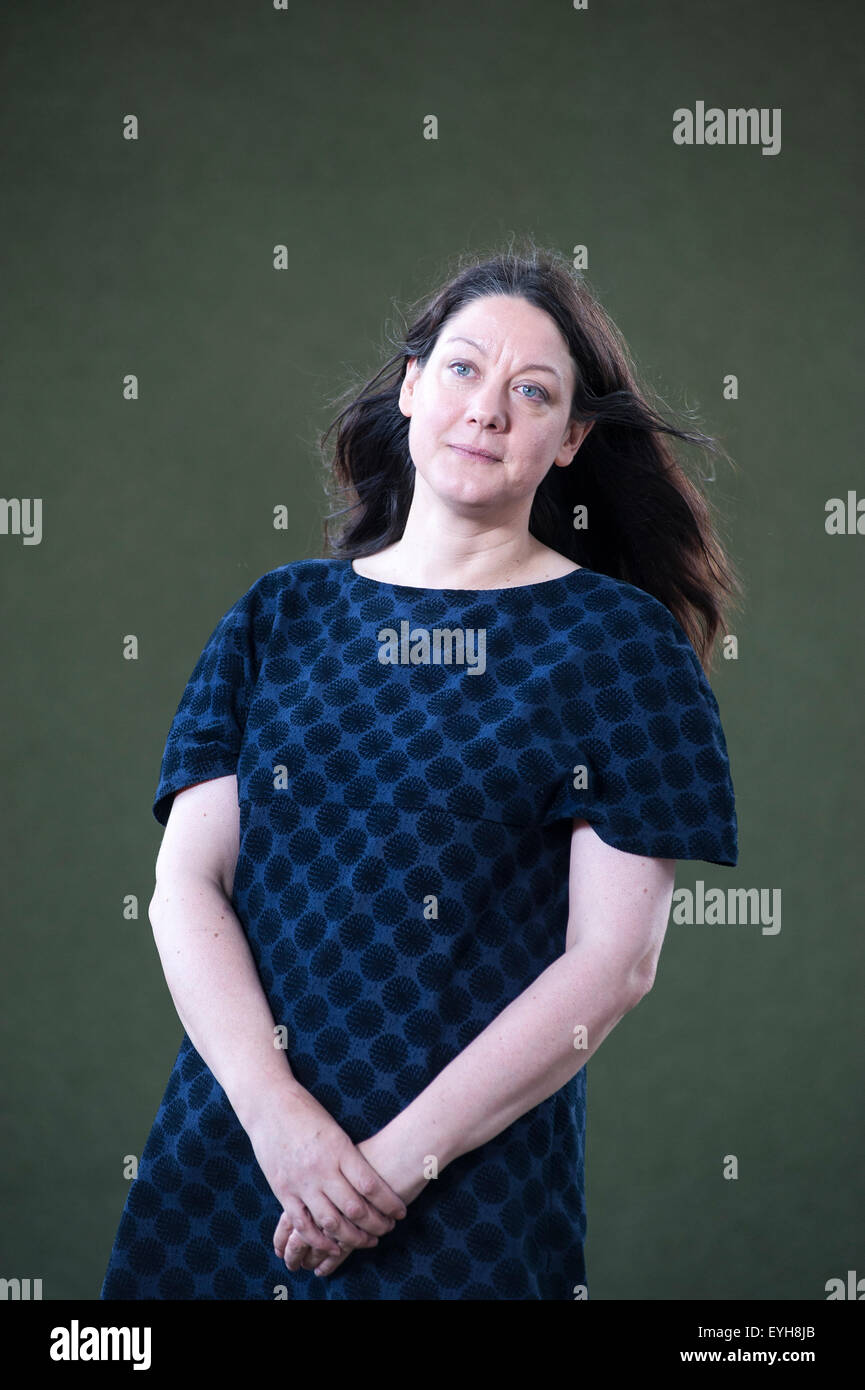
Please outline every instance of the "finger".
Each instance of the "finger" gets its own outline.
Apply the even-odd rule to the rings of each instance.
[[[275,1253],[280,1260],[284,1259],[287,1242],[293,1230],[299,1230],[303,1225],[304,1219],[309,1220],[309,1214],[298,1199],[289,1199],[280,1217],[274,1232],[273,1245]],[[317,1231],[316,1236],[322,1256],[331,1253],[339,1253],[340,1248],[336,1242],[329,1241]],[[298,1245],[295,1241],[294,1248]]]
[[[298,1233],[292,1230],[285,1247],[284,1262],[290,1271],[295,1271],[301,1267],[306,1259],[310,1258],[311,1248]],[[322,1252],[316,1252],[317,1256]]]
[[[305,1242],[314,1248],[321,1249],[324,1254],[330,1253],[339,1255],[341,1251],[337,1241],[332,1237],[322,1232],[306,1205],[299,1198],[297,1202],[286,1206],[289,1215],[293,1215],[293,1227],[298,1236],[302,1237]]]
[[[348,1257],[351,1252],[347,1251],[340,1257],[328,1256],[320,1263],[315,1267],[314,1272],[318,1277],[325,1277],[335,1271]]]
[[[354,1223],[330,1199],[326,1193],[318,1192],[310,1197],[307,1204],[310,1215],[322,1234],[343,1246],[367,1248],[377,1243],[377,1237]],[[349,1196],[352,1209],[358,1212],[364,1220],[371,1220],[366,1214],[366,1205],[346,1183],[346,1190]],[[325,1248],[324,1253],[331,1253],[329,1248]]]
[[[356,1188],[341,1174],[328,1184],[327,1195],[344,1217],[356,1226],[371,1235],[378,1236],[388,1233],[396,1223],[392,1217],[385,1215],[358,1193]]]
[[[312,1249],[309,1245],[301,1243],[303,1238],[298,1237],[296,1232],[292,1231],[286,1250],[286,1259],[289,1269],[295,1271],[300,1267],[314,1272],[324,1261],[330,1261],[330,1268],[335,1268],[347,1258],[351,1251],[347,1249],[338,1256],[327,1254],[321,1250]]]
[[[362,1153],[355,1147],[344,1156],[340,1163],[340,1171],[363,1199],[376,1208],[384,1215],[397,1220],[404,1218],[407,1213],[406,1204],[364,1157]]]
[[[284,1256],[285,1246],[294,1227],[293,1214],[285,1208],[280,1216],[275,1229],[273,1239],[273,1245],[275,1253],[281,1260]]]
[[[324,1254],[320,1251],[316,1251],[307,1247],[307,1253],[301,1261],[301,1267],[307,1270],[314,1271],[318,1265],[322,1263],[324,1259],[333,1259],[340,1258],[327,1253]],[[344,1258],[351,1251],[343,1251],[341,1257]]]

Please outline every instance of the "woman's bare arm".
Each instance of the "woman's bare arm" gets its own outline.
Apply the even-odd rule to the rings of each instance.
[[[353,1246],[371,1244],[407,1211],[404,1203],[357,1149],[347,1134],[293,1075],[285,1049],[274,1046],[274,1020],[243,928],[231,904],[239,841],[239,817],[236,778],[232,775],[196,784],[176,794],[156,862],[156,885],[148,913],[167,983],[181,1021],[193,1045],[223,1089],[278,1200],[323,1248],[338,1250],[335,1240],[323,1241],[321,1231]]]
[[[263,991],[246,937],[230,902],[239,845],[239,814],[236,801],[236,777],[230,776],[205,781],[176,794],[155,865],[156,882],[148,913],[164,972],[176,1009],[188,1036],[225,1091],[240,1122],[247,1131],[272,1105],[291,1101],[300,1088],[291,1071],[285,1051],[273,1048],[274,1020]]]

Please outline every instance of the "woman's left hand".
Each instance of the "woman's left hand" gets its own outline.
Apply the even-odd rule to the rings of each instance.
[[[408,1206],[426,1186],[428,1181],[421,1173],[406,1172],[403,1165],[403,1152],[396,1132],[390,1125],[381,1130],[356,1146],[373,1168],[385,1179]],[[331,1274],[349,1257],[353,1250],[346,1250],[341,1256],[329,1255],[322,1259],[320,1251],[315,1251],[307,1244],[299,1244],[298,1234],[292,1228],[285,1251],[286,1261],[291,1254],[293,1267],[313,1270],[321,1277]]]

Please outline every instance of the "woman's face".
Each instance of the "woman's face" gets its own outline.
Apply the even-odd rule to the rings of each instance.
[[[552,465],[567,466],[591,426],[570,420],[570,405],[575,384],[575,368],[566,343],[554,321],[544,312],[520,297],[492,295],[470,302],[444,323],[427,365],[421,367],[415,357],[410,359],[399,397],[401,413],[410,417],[409,450],[418,474],[441,499],[469,509],[488,504],[528,503]],[[457,446],[486,451],[491,459],[461,451]]]

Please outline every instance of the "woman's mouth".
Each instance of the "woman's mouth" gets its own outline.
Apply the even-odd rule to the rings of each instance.
[[[481,461],[496,462],[503,461],[498,457],[486,451],[473,449],[469,447],[455,444],[451,444],[450,447],[466,457],[477,459]]]

